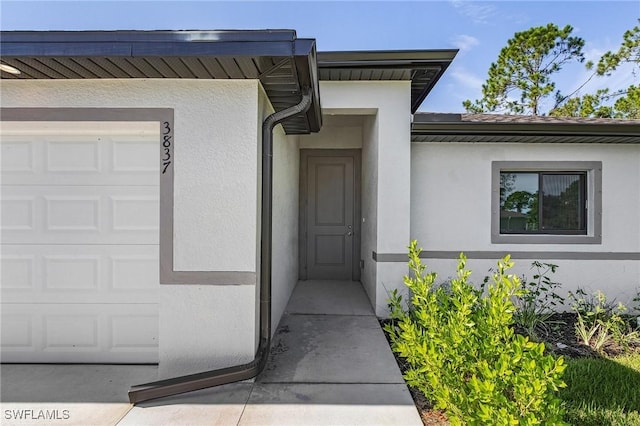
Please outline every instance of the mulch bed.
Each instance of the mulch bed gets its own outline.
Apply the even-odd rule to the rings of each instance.
[[[545,342],[548,352],[558,356],[562,355],[566,358],[595,357],[603,356],[591,348],[578,342],[575,335],[576,313],[557,313],[548,322],[553,325],[544,330],[539,330],[538,334],[541,341]],[[431,404],[419,390],[409,387],[409,389],[424,425],[431,426],[436,425],[450,425],[444,413],[434,409]],[[630,351],[640,353],[640,342],[625,349],[614,342],[610,342],[603,347],[603,354],[607,356],[615,356]],[[408,367],[406,361],[394,353],[399,368],[404,373]],[[389,320],[383,320],[379,320],[383,327]],[[527,335],[516,327],[515,331],[520,334]],[[385,332],[388,342],[390,337]]]

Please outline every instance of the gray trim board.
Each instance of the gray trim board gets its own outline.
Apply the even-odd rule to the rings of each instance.
[[[623,261],[633,261],[640,260],[640,252],[580,252],[526,251],[463,251],[468,259],[492,259],[497,260],[510,253],[512,259],[532,259],[555,260],[597,260],[608,261],[612,260]],[[400,253],[376,253],[375,250],[372,254],[373,260],[377,262],[408,262],[408,255]],[[421,251],[420,258],[428,259],[458,259],[460,251]]]
[[[158,122],[160,138],[159,143],[160,178],[160,211],[159,256],[160,284],[235,285],[256,285],[256,273],[247,271],[174,271],[173,266],[173,181],[174,177],[173,168],[173,148],[174,110],[169,108],[37,108],[19,107],[21,108],[0,108],[0,121],[143,121]],[[166,173],[162,173],[165,163],[167,144],[168,144],[170,164],[166,168]]]
[[[87,107],[39,108],[21,107],[9,108],[5,107],[0,109],[0,121],[7,121],[115,121],[169,121],[173,124],[173,109],[167,108],[111,108]]]
[[[197,285],[256,285],[257,274],[255,272],[233,271],[166,271],[164,281],[161,274],[161,284]]]
[[[372,253],[372,259],[376,262],[408,262],[408,255],[406,254],[382,253],[378,253],[374,251]]]
[[[491,174],[492,178],[491,185],[491,243],[501,244],[602,244],[602,161],[493,161]],[[588,200],[587,225],[587,235],[532,234],[500,234],[500,174],[501,170],[519,172],[526,172],[561,171],[565,172],[578,171],[587,171],[587,196]]]

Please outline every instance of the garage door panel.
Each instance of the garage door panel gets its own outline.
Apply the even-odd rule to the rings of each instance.
[[[37,228],[36,223],[36,215],[35,215],[37,199],[33,196],[27,196],[13,195],[20,192],[7,191],[3,189],[0,199],[1,213],[0,232],[2,232],[3,241],[6,241],[6,232],[22,233],[35,232]]]
[[[144,195],[144,193],[136,195],[123,195],[111,196],[110,200],[112,207],[110,212],[111,220],[111,232],[121,231],[133,232],[150,232],[157,236],[159,228],[159,200],[157,195]]]
[[[156,351],[158,346],[158,317],[155,312],[149,314],[139,313],[127,315],[114,315],[109,318],[108,328],[110,343],[109,350],[112,352],[143,352],[151,350]],[[138,332],[140,330],[150,330],[145,333]],[[133,331],[131,327],[136,327]]]
[[[82,233],[100,233],[101,210],[103,209],[101,197],[88,195],[68,195],[52,196],[43,196],[45,204],[44,215],[44,234],[51,233],[57,235],[61,232],[67,231],[71,232],[78,231],[85,231]],[[80,191],[71,191],[76,194]],[[25,242],[22,238],[20,242]]]
[[[3,351],[3,355],[0,361],[7,362],[4,352],[8,351],[15,352],[35,352],[38,348],[34,339],[34,332],[38,333],[38,325],[34,324],[34,320],[33,316],[28,314],[23,311],[17,310],[9,306],[3,305],[2,321],[0,329],[1,333],[0,337]]]
[[[47,176],[65,173],[79,175],[85,175],[100,174],[102,170],[102,156],[105,148],[103,143],[97,138],[90,140],[80,137],[57,140],[51,140],[43,141],[45,150],[44,172]]]
[[[42,305],[24,304],[3,305],[2,342],[3,351],[2,362],[107,362],[114,363],[157,362],[158,340],[158,309],[156,304],[123,305],[112,306],[103,304],[85,304],[80,306],[68,304],[46,304]]]
[[[133,181],[140,185],[159,185],[160,146],[158,133],[150,135],[115,135],[111,136],[99,135],[39,136],[3,135],[1,149],[2,181],[8,185],[76,185],[81,186],[104,185],[128,185]]]
[[[82,314],[78,312],[77,306],[74,309],[75,313],[71,314],[67,313],[61,313],[45,314],[43,317],[43,347],[44,351],[67,351],[71,350],[89,352],[96,352],[100,351],[100,346],[98,340],[100,315],[94,312]]]
[[[53,291],[57,294],[62,290],[73,290],[72,293],[76,293],[76,290],[83,291],[94,291],[100,289],[100,257],[96,256],[77,255],[69,256],[56,255],[43,257],[44,263],[44,276],[43,289],[46,291]]]
[[[158,122],[0,122],[0,228],[2,243],[0,255],[1,345],[3,362],[141,363],[158,362],[158,274],[160,127]]]
[[[5,254],[7,250],[3,249],[3,254],[0,258],[0,275],[1,273],[0,287],[3,291],[2,296],[5,297],[5,291],[14,290],[22,291],[29,290],[34,288],[34,281],[36,277],[36,257],[30,254],[29,250],[26,255],[14,254],[16,255]],[[7,301],[3,297],[3,302]]]
[[[109,186],[87,187],[63,186],[50,187],[44,186],[3,186],[0,203],[2,207],[1,230],[3,244],[158,244],[159,236],[159,196],[157,187],[149,186],[135,186],[125,187]]]
[[[159,169],[158,152],[159,141],[155,135],[153,138],[144,140],[116,139],[112,139],[112,171],[121,174],[131,173],[141,177],[146,175],[146,179],[152,178],[152,182],[157,182]]]
[[[5,245],[0,258],[2,299],[3,303],[110,303],[157,303],[159,287],[158,258],[158,247],[154,245],[120,245],[116,246],[106,245]]]
[[[0,163],[2,167],[2,179],[20,179],[19,183],[30,174],[35,175],[36,171],[34,151],[35,151],[35,143],[33,139],[29,137],[18,137],[4,136],[0,145],[0,155],[1,153]]]

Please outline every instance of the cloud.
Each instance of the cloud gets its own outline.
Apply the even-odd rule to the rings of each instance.
[[[479,94],[483,84],[485,80],[477,75],[461,67],[459,67],[450,71],[450,76],[456,81],[460,84],[469,88],[476,90]]]
[[[588,48],[583,50],[584,55],[586,61],[592,61],[596,64],[602,56],[607,50],[595,48],[591,47],[593,48]]]
[[[452,6],[458,10],[461,14],[470,18],[474,22],[484,24],[489,23],[490,19],[496,12],[496,8],[492,4],[481,2],[474,2],[466,0],[451,0]]]
[[[479,40],[472,36],[462,34],[454,37],[452,41],[453,45],[462,51],[466,51],[470,50],[475,46],[479,45]]]

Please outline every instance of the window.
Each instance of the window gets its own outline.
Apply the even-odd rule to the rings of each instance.
[[[507,234],[540,234],[544,233],[557,234],[586,234],[586,172],[522,172],[500,171],[500,233]]]
[[[601,203],[601,162],[494,162],[492,183],[493,187],[492,206],[492,243],[600,243]]]

